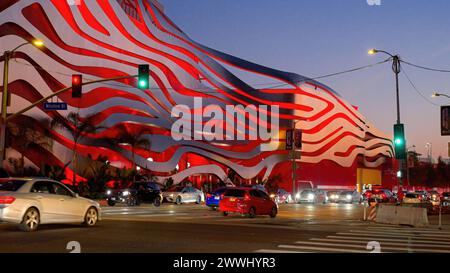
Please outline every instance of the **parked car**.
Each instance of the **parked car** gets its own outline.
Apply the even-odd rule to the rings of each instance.
[[[263,191],[257,189],[253,189],[246,187],[240,187],[238,188],[230,188],[225,191],[223,199],[219,202],[219,209],[225,217],[230,213],[237,213],[247,215],[251,218],[253,218],[257,215],[268,215],[273,218],[277,215],[278,211],[278,207],[276,203],[272,200],[268,194]]]
[[[422,195],[418,193],[413,192],[411,193],[406,193],[402,201],[402,203],[409,204],[417,204],[425,202],[423,200],[423,199]]]
[[[360,193],[357,191],[342,191],[339,196],[339,198],[338,202],[345,203],[360,203],[362,198]]]
[[[174,186],[163,193],[163,199],[167,201],[168,202],[172,202],[178,205],[180,204],[187,203],[194,203],[200,204],[203,200],[204,202],[204,197],[203,192],[191,186]]]
[[[441,202],[443,206],[450,206],[450,192],[443,192],[441,198]]]
[[[161,187],[158,183],[154,182],[136,182],[128,184],[129,185],[120,189],[112,190],[110,189],[106,191],[107,197],[107,202],[109,206],[113,206],[118,203],[124,203],[130,206],[138,206],[142,203],[151,203],[155,206],[160,206],[162,199]]]
[[[397,203],[397,199],[394,197],[392,192],[391,191],[387,189],[383,189],[379,188],[380,189],[374,189],[370,191],[366,191],[366,195],[367,201],[369,205],[373,203]]]
[[[272,193],[269,195],[277,204],[284,203],[286,204],[292,202],[292,198],[290,193],[283,189],[278,189],[276,192]]]
[[[101,217],[101,209],[99,204],[95,201],[80,197],[63,184],[57,181],[51,180],[47,178],[5,178],[0,180],[0,221],[18,224],[19,228],[24,231],[35,231],[42,224],[67,223],[81,223],[89,227],[96,225]]]
[[[227,187],[223,187],[216,190],[212,193],[210,193],[206,194],[205,204],[214,210],[218,208],[219,206],[220,201],[222,198],[222,194],[226,191]]]
[[[325,192],[323,190],[319,190],[315,189],[317,190],[303,190],[301,193],[297,194],[296,202],[299,203],[314,203],[312,204],[319,203],[326,203],[327,199]]]
[[[339,201],[340,191],[328,191],[326,194],[327,198],[327,202],[333,203],[337,203]]]

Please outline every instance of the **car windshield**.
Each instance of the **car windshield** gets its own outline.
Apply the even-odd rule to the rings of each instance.
[[[445,192],[444,191],[443,196],[450,196],[450,192]]]
[[[350,195],[354,193],[351,191],[345,191],[340,193],[342,194],[340,195]]]
[[[245,190],[237,189],[229,189],[225,192],[225,196],[230,197],[244,197],[245,193]]]
[[[14,192],[20,189],[26,182],[25,180],[8,180],[4,181],[0,181],[0,191],[9,191]]]
[[[310,190],[304,190],[300,193],[303,195],[312,194],[314,194],[314,191]]]

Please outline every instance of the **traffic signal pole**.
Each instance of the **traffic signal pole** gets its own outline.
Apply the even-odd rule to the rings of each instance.
[[[401,124],[400,112],[400,108],[399,87],[399,81],[398,76],[401,70],[400,67],[400,59],[398,55],[395,55],[391,58],[393,58],[392,69],[395,75],[396,85],[396,100],[397,120],[396,124]],[[400,177],[398,178],[399,182],[399,186],[403,186],[403,173],[405,161],[405,159],[401,159],[404,157],[402,155],[400,160],[399,158],[399,166],[401,173]],[[406,143],[402,143],[401,145],[406,147]],[[401,141],[406,142],[406,138]],[[396,145],[395,142],[394,145]]]

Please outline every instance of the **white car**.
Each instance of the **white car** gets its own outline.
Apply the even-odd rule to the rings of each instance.
[[[96,202],[79,196],[61,183],[56,181],[44,178],[5,178],[0,180],[0,222],[5,222],[18,224],[20,229],[24,231],[34,231],[42,224],[65,223],[82,223],[86,226],[90,227],[95,225],[101,219],[101,210],[100,205]]]
[[[356,191],[342,191],[339,195],[338,203],[339,202],[352,204],[350,203],[360,203],[362,199],[360,193]]]
[[[203,200],[204,202],[204,196],[203,192],[191,186],[176,186],[169,189],[165,192],[163,194],[163,199],[169,202],[172,202],[177,204],[188,203],[194,203],[200,204]]]

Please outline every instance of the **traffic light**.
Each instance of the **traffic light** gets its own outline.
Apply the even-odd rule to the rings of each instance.
[[[80,74],[73,74],[72,77],[72,98],[81,98],[82,96],[82,75]]]
[[[396,159],[406,159],[406,141],[404,135],[404,125],[402,124],[395,124],[394,127],[394,141],[395,155]]]
[[[139,65],[138,70],[138,88],[141,89],[148,89],[149,87],[149,65]]]

